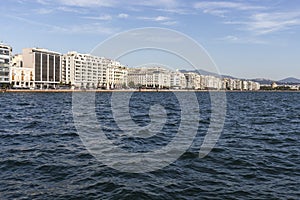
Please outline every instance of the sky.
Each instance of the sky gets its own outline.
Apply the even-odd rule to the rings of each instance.
[[[13,53],[21,53],[22,48],[39,47],[63,53],[70,51],[77,51],[81,53],[89,53],[96,46],[117,33],[143,27],[158,27],[177,31],[193,39],[205,49],[216,64],[221,74],[229,75],[240,78],[263,78],[278,80],[289,77],[300,78],[300,0],[234,0],[230,1],[186,0],[133,0],[129,1],[123,0],[5,0],[0,3],[0,21],[1,25],[0,42],[13,46]]]

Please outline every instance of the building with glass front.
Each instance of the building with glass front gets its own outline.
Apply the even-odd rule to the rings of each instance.
[[[61,81],[61,72],[62,58],[62,54],[52,51],[46,50],[48,49],[32,48],[26,48],[28,49],[23,49],[23,67],[26,68],[31,68],[35,71],[33,75],[34,79],[35,87],[41,89],[56,88],[59,84]]]

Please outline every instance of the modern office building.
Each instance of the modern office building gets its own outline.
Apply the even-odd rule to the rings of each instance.
[[[8,86],[10,82],[10,71],[12,56],[12,47],[8,46],[10,45],[0,44],[0,88],[4,87],[8,87]]]
[[[33,69],[34,74],[33,75],[36,88],[44,89],[51,88],[56,88],[61,81],[61,70],[62,56],[60,53],[52,51],[46,49],[36,48],[25,48],[27,49],[23,49],[23,67],[25,68],[29,68]]]

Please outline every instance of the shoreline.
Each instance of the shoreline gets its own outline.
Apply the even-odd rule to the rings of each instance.
[[[256,91],[244,90],[238,91],[240,90],[191,90],[185,89],[179,90],[173,89],[167,90],[169,89],[162,89],[158,90],[154,89],[140,89],[142,90],[134,89],[125,89],[105,90],[101,89],[93,90],[82,90],[62,89],[39,89],[35,90],[23,89],[10,89],[6,90],[0,90],[1,93],[63,93],[84,92],[94,92],[98,93],[117,92],[217,92],[240,93],[238,92],[246,93],[250,93],[267,92],[271,93],[280,92],[300,92],[300,90],[258,90]]]

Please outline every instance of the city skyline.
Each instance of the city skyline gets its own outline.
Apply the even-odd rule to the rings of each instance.
[[[3,27],[0,39],[14,48],[14,53],[20,53],[23,48],[30,47],[41,47],[64,53],[72,50],[88,53],[98,44],[114,34],[130,29],[146,27],[155,27],[168,28],[181,32],[194,39],[206,49],[216,63],[221,74],[230,75],[240,78],[265,78],[277,80],[293,76],[300,79],[299,61],[297,53],[300,49],[299,43],[300,7],[299,3],[291,1],[266,1],[262,2],[254,0],[250,1],[194,1],[158,0],[149,2],[145,1],[132,1],[128,2],[99,0],[89,1],[78,0],[74,1],[64,0],[49,1],[45,0],[17,0],[3,2],[1,6],[1,22],[8,25]]]

